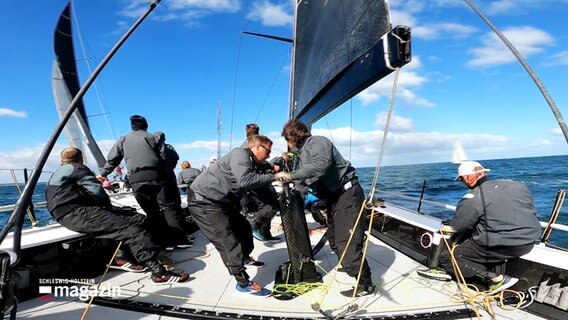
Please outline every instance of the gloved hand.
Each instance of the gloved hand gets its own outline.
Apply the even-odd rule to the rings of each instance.
[[[288,172],[280,172],[275,174],[275,179],[276,181],[287,182],[291,180],[290,175]]]

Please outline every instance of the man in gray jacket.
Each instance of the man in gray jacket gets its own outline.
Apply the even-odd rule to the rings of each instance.
[[[295,150],[299,155],[298,168],[290,173],[284,172],[278,173],[277,177],[279,181],[299,180],[305,182],[318,198],[326,201],[328,216],[328,234],[330,246],[338,257],[344,257],[341,262],[343,269],[349,276],[357,278],[361,268],[361,277],[358,285],[349,290],[341,291],[342,295],[349,297],[359,297],[373,294],[375,289],[370,268],[362,252],[367,222],[366,218],[362,216],[357,225],[355,224],[365,198],[363,189],[358,182],[355,170],[347,160],[345,160],[330,140],[321,136],[313,136],[305,125],[297,120],[291,120],[283,126],[282,135],[285,139],[290,150]],[[351,237],[351,243],[347,244]]]
[[[157,198],[158,194],[162,189],[162,185],[164,180],[164,162],[160,155],[160,144],[153,135],[147,132],[148,124],[145,118],[139,115],[134,115],[130,117],[132,132],[120,137],[110,150],[107,156],[107,162],[101,170],[98,178],[101,183],[105,181],[107,177],[120,163],[124,159],[126,165],[127,173],[134,196],[141,207],[147,215],[145,225],[157,242],[163,247],[171,245],[170,241],[165,237],[168,237],[166,220],[161,212]]]
[[[256,297],[266,297],[271,295],[271,291],[250,280],[249,275],[245,272],[245,267],[263,267],[264,263],[254,260],[250,255],[254,247],[251,226],[244,216],[239,213],[240,206],[239,199],[244,190],[270,187],[275,178],[274,174],[260,173],[256,170],[255,166],[262,163],[269,157],[273,142],[265,136],[257,135],[249,138],[248,148],[236,148],[222,157],[196,178],[191,187],[195,194],[195,198],[188,206],[189,211],[202,232],[211,242],[219,252],[229,272],[237,280],[236,291],[245,294]]]
[[[458,178],[470,189],[457,204],[455,217],[449,221],[449,226],[443,227],[442,231],[456,232],[463,236],[462,241],[456,248],[453,254],[456,258],[458,266],[465,279],[476,278],[482,280],[488,287],[488,291],[492,294],[502,291],[514,285],[519,279],[506,275],[498,274],[489,270],[509,259],[521,256],[531,251],[541,234],[541,227],[536,215],[532,194],[524,184],[510,180],[488,180],[485,173],[491,170],[483,167],[480,163],[473,161],[465,161],[458,167]],[[449,251],[443,250],[440,259],[440,268],[418,271],[418,275],[438,280],[450,280],[454,272]]]

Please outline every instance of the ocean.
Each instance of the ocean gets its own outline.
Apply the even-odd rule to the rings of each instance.
[[[424,185],[424,192],[423,199],[443,204],[455,205],[467,190],[463,183],[455,180],[457,166],[448,162],[443,163],[391,166],[381,167],[375,197],[382,198],[390,202],[410,208],[418,209],[418,200],[398,199],[394,193],[419,199]],[[568,188],[568,156],[548,156],[540,157],[490,160],[480,161],[485,167],[491,170],[488,174],[490,179],[511,179],[525,183],[533,194],[539,220],[547,222],[558,190]],[[423,202],[420,207],[420,212],[444,219],[451,218],[454,214],[450,210]],[[18,191],[14,185],[0,185],[0,205],[14,204],[18,197]],[[361,184],[368,195],[376,168],[356,168]],[[553,231],[549,240],[552,244],[568,248],[568,233],[560,231]],[[45,208],[36,208],[35,212],[38,219],[43,224],[47,224],[51,217]],[[45,183],[39,183],[32,201],[44,201],[44,191]],[[568,225],[568,209],[566,203],[562,209],[557,223]],[[0,213],[0,227],[3,227],[10,212]],[[24,226],[29,226],[30,222],[26,217]]]

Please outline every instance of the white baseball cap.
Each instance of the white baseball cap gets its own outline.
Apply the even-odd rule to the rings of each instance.
[[[476,173],[481,172],[489,172],[490,170],[483,167],[479,162],[473,161],[465,161],[459,166],[458,170],[458,174],[454,180],[458,180],[460,176],[465,176]]]

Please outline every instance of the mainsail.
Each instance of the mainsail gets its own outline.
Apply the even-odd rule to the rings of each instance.
[[[296,8],[295,34],[293,54],[290,117],[298,119],[307,124],[313,123],[344,102],[404,64],[410,62],[410,30],[406,27],[398,27],[392,30],[387,2],[383,1],[358,0],[342,1],[316,1],[298,0]]]
[[[72,36],[71,15],[71,3],[69,2],[65,7],[60,16],[54,34],[54,44],[55,58],[52,65],[52,90],[57,110],[60,118],[66,113],[71,102],[80,90],[80,86],[78,76]],[[97,163],[98,167],[103,167],[106,161],[104,156],[93,138],[88,124],[86,111],[82,99],[78,103],[77,108],[70,120],[65,127],[65,133],[68,140],[71,145],[80,149],[85,152],[84,144],[87,146]]]

